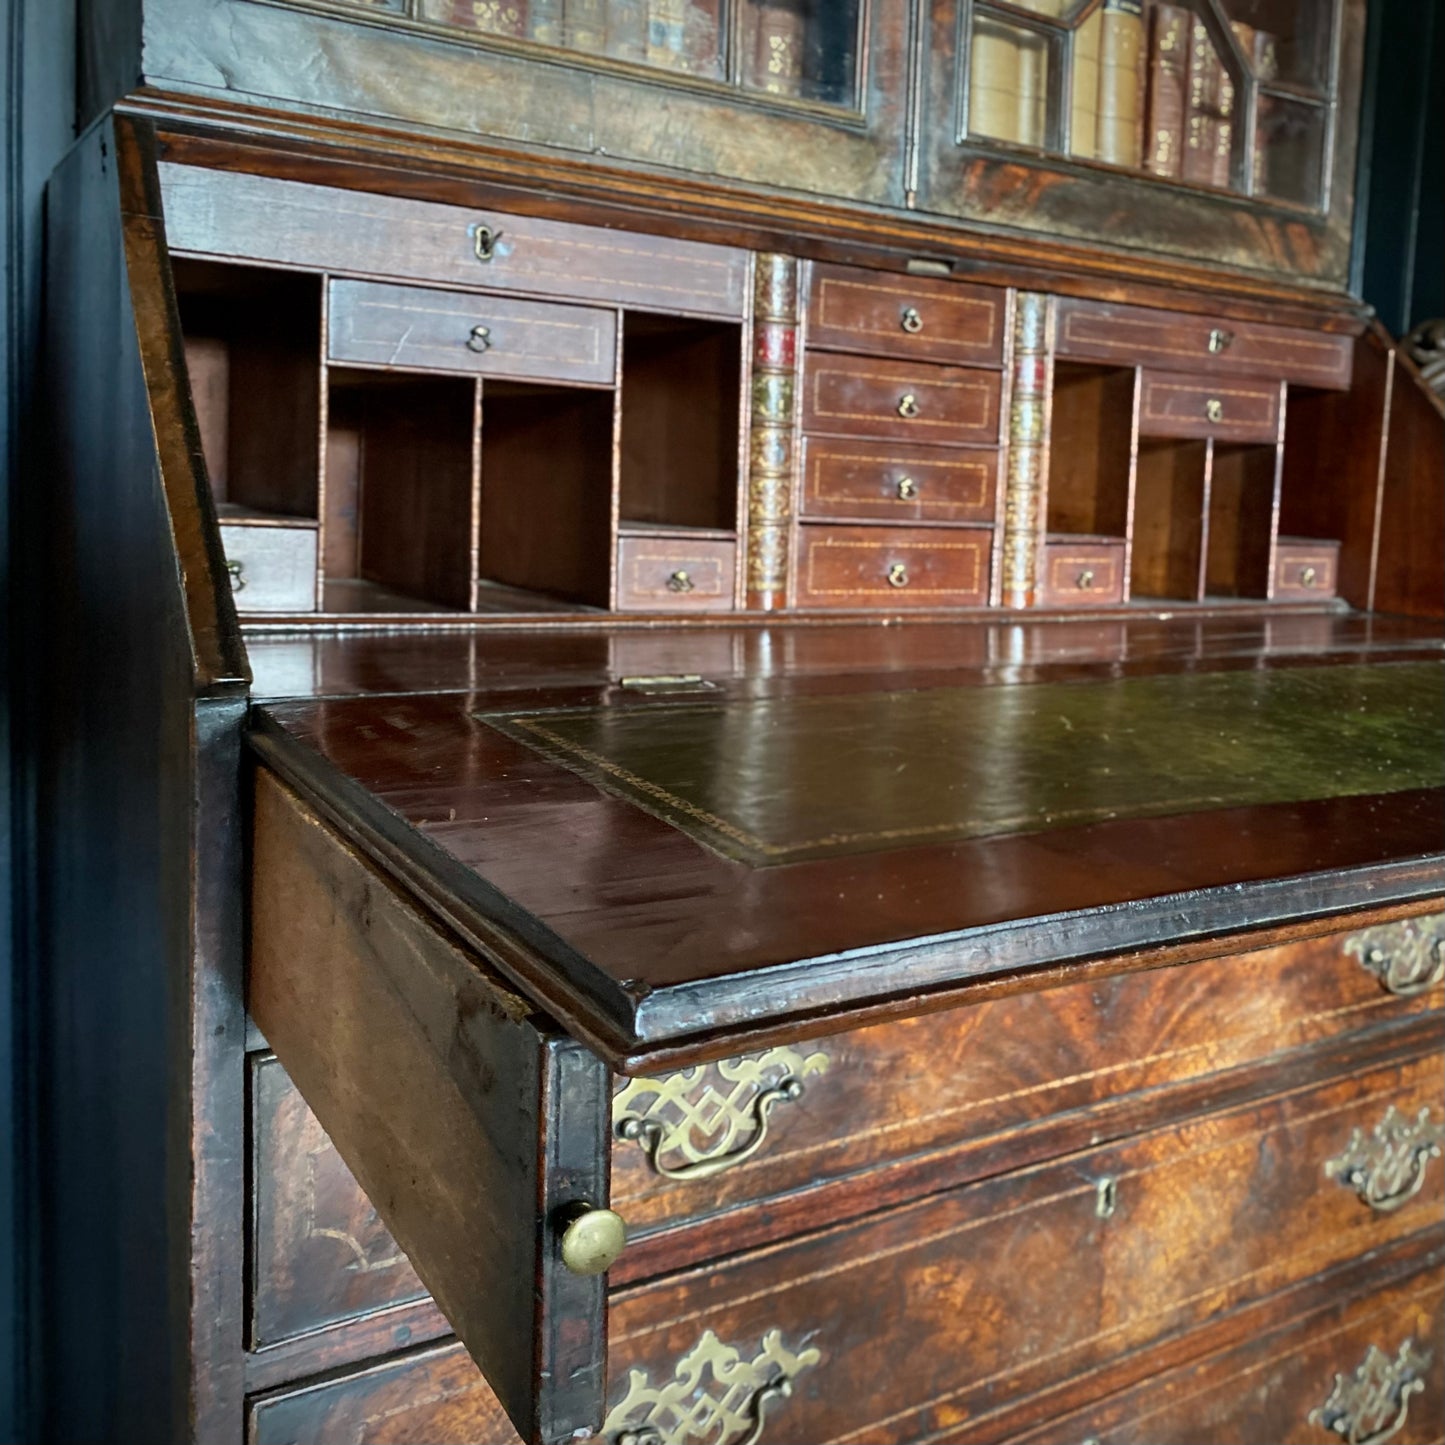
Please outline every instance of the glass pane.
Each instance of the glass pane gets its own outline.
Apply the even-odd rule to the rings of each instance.
[[[1321,196],[1324,145],[1327,111],[1322,107],[1286,97],[1261,92],[1259,99],[1258,129],[1256,138],[1255,175],[1257,191],[1262,195],[1310,206],[1318,206]]]
[[[1091,15],[1074,33],[1070,113],[1070,149],[1074,155],[1137,169],[1142,160],[1148,55],[1146,22],[1140,0],[1105,0],[1105,4]]]
[[[1224,0],[1224,6],[1246,55],[1261,81],[1279,80],[1322,90],[1327,86],[1333,0]]]
[[[749,88],[772,94],[848,106],[856,104],[856,78],[861,0],[741,0],[740,57],[743,82]]]
[[[978,15],[974,23],[970,61],[969,100],[969,132],[1039,148],[1045,144],[1049,69],[1049,42],[1040,34]]]

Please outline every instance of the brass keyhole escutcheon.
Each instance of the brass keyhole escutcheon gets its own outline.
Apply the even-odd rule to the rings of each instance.
[[[1117,1210],[1117,1180],[1109,1175],[1096,1181],[1095,1208],[1096,1217],[1103,1219],[1111,1218]]]
[[[483,325],[477,325],[472,328],[466,344],[469,350],[478,354],[482,354],[490,350],[492,345],[489,328]]]
[[[1208,421],[1212,423],[1220,423],[1224,417],[1224,403],[1219,398],[1209,398],[1206,403],[1205,414]]]
[[[906,565],[900,562],[891,565],[887,573],[887,580],[890,586],[897,588],[905,588],[909,582],[909,576]]]
[[[1211,354],[1218,355],[1228,350],[1235,338],[1234,333],[1221,328],[1215,328],[1210,331],[1208,339],[1208,349]]]
[[[897,406],[897,411],[900,417],[907,419],[915,419],[922,413],[914,393],[906,393],[900,399]]]
[[[1077,581],[1077,585],[1080,590],[1089,590],[1093,586],[1095,575],[1091,569],[1086,569],[1078,574]]]
[[[903,477],[898,480],[896,487],[897,497],[901,500],[914,500],[918,495],[918,489],[914,480],[909,477]]]
[[[668,577],[667,586],[670,591],[680,594],[689,593],[695,589],[695,583],[686,570],[678,568]]]
[[[600,1209],[584,1203],[574,1209],[563,1231],[561,1242],[561,1252],[564,1265],[570,1272],[582,1276],[592,1276],[605,1272],[622,1253],[626,1243],[626,1226],[622,1218],[610,1209]]]
[[[479,262],[488,263],[494,259],[497,251],[497,246],[503,234],[502,230],[492,228],[479,222],[474,229],[473,235],[475,256]]]
[[[918,334],[923,328],[923,318],[916,308],[908,305],[901,313],[900,322],[902,330],[909,334]]]
[[[227,561],[226,568],[230,581],[232,593],[238,593],[246,588],[247,584],[243,574],[245,565],[240,561]]]
[[[1316,585],[1318,576],[1316,568],[1312,566],[1307,566],[1302,569],[1299,578],[1300,584],[1308,589]]]

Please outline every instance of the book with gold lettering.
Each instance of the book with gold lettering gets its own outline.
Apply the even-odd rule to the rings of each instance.
[[[529,0],[528,33],[531,38],[542,43],[559,46],[563,45],[565,32],[564,23],[563,0]]]
[[[1144,168],[1155,175],[1178,178],[1182,173],[1189,75],[1191,12],[1176,4],[1155,4],[1151,18]]]
[[[590,54],[601,54],[605,52],[607,43],[608,0],[563,0],[563,42],[568,48]]]
[[[527,35],[527,0],[420,0],[418,17],[484,33],[520,37]]]
[[[756,6],[753,79],[755,87],[767,93],[794,96],[800,94],[805,71],[804,50],[807,40],[807,0],[762,0]]]

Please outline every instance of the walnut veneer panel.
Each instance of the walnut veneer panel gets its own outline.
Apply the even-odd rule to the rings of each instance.
[[[884,521],[897,524],[918,521],[957,523],[994,521],[1000,460],[997,450],[907,446],[899,443],[809,436],[803,441],[802,480],[799,508],[802,518]]]
[[[796,602],[799,607],[835,607],[916,608],[979,605],[987,598],[992,533],[988,530],[826,526],[811,525],[799,529],[797,565]]]
[[[885,438],[912,443],[949,444],[996,444],[999,439],[1001,384],[998,372],[869,357],[809,352],[806,363],[803,387],[802,425],[808,432]]]

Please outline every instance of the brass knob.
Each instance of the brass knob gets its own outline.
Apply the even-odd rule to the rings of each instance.
[[[918,310],[911,306],[903,308],[900,319],[900,324],[903,331],[909,334],[918,334],[923,328],[923,320]]]
[[[247,583],[243,575],[244,565],[240,560],[227,561],[226,568],[230,581],[232,593],[238,593],[246,588]]]
[[[1318,574],[1316,568],[1312,566],[1306,566],[1301,571],[1299,575],[1299,581],[1301,585],[1307,588],[1313,587],[1316,583]]]
[[[918,494],[918,489],[914,480],[909,477],[903,477],[898,480],[896,487],[897,497],[902,500],[911,500],[916,498]]]
[[[497,251],[497,246],[503,234],[502,230],[492,228],[484,224],[478,223],[473,230],[474,252],[479,262],[488,263],[494,259]]]
[[[899,562],[891,565],[887,573],[887,581],[889,585],[898,588],[906,587],[909,582],[909,575],[905,564]]]
[[[677,594],[689,593],[695,589],[695,584],[686,570],[678,569],[670,575],[666,584],[669,590]]]
[[[1235,338],[1234,333],[1220,328],[1212,328],[1209,334],[1208,341],[1208,349],[1211,354],[1218,355],[1229,349]]]
[[[1093,585],[1095,573],[1090,569],[1084,569],[1078,576],[1076,580],[1077,587],[1081,590],[1089,590]]]
[[[466,344],[468,349],[478,354],[486,353],[491,347],[489,327],[477,325],[472,328]]]
[[[592,1276],[605,1272],[619,1257],[626,1245],[626,1226],[622,1218],[611,1209],[600,1209],[583,1203],[576,1208],[562,1234],[561,1249],[563,1263],[570,1272],[582,1276]]]
[[[1224,416],[1224,405],[1221,399],[1215,398],[1209,398],[1206,403],[1205,414],[1208,421],[1212,423],[1218,423],[1222,421]]]
[[[906,393],[900,399],[897,406],[897,411],[900,416],[906,419],[915,419],[921,414],[915,393]]]

